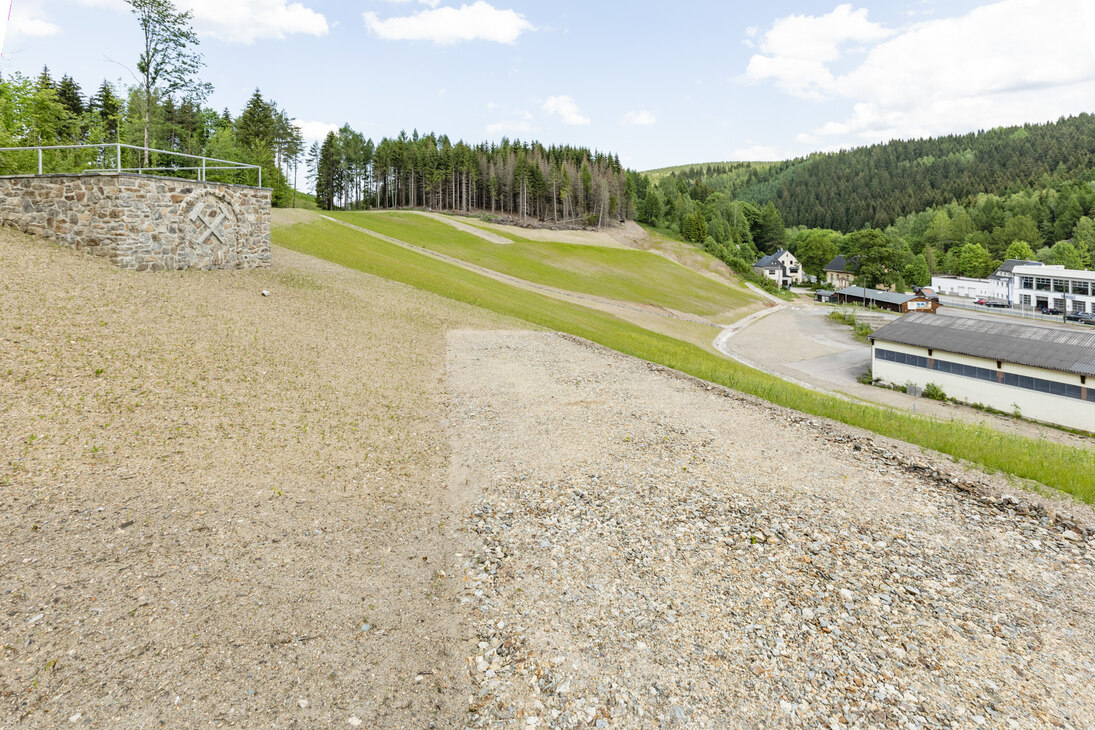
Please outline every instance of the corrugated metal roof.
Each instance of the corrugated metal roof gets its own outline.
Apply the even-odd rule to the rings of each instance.
[[[918,297],[911,295],[884,291],[856,286],[850,286],[835,292],[838,294],[852,297],[862,299],[866,301],[870,300],[895,304],[899,305]]]
[[[879,340],[984,358],[1084,375],[1095,375],[1095,331],[1006,322],[1002,320],[947,316],[924,313],[913,313],[905,315],[875,331],[871,336],[872,340]]]

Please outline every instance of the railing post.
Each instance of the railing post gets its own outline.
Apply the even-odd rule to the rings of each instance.
[[[116,147],[116,168],[119,175],[121,173],[122,165],[122,155],[121,144],[117,142]]]
[[[38,175],[43,175],[43,152],[40,146],[37,150],[38,164]]]
[[[262,186],[262,171],[261,167],[258,167],[258,183],[257,187],[261,188]]]

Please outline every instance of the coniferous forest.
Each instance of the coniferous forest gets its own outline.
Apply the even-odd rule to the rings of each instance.
[[[396,138],[383,138],[377,145],[346,125],[309,149],[308,172],[313,177],[317,203],[321,208],[386,208],[417,207],[468,212],[479,211],[554,222],[574,222],[597,226],[631,217],[633,196],[627,175],[616,156],[568,146],[552,147],[503,138],[498,144],[486,143],[471,146],[461,141],[452,143],[446,135],[402,133]]]
[[[1075,268],[1091,268],[1095,258],[1095,116],[1086,114],[1049,124],[994,129],[987,132],[890,143],[775,163],[709,163],[636,176],[637,220],[673,230],[740,269],[760,255],[785,246],[799,257],[808,272],[820,277],[825,264],[839,253],[859,255],[868,238],[872,249],[885,250],[879,276],[863,277],[862,283],[897,286],[926,285],[934,272],[985,277],[1007,258],[1028,258]]]

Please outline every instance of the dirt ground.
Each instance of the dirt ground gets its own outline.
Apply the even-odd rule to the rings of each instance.
[[[1053,524],[1054,509],[1072,513],[1090,527],[1093,510],[1061,500],[1047,503],[1015,489],[1009,480],[963,469],[937,454],[808,417],[553,333],[456,331],[448,337],[454,456],[478,498],[469,522],[482,541],[469,573],[474,582],[480,641],[468,662],[474,686],[473,727],[738,728],[992,728],[1092,727],[1095,722],[1095,622],[1088,589],[1095,577],[1095,531]]]
[[[463,683],[466,630],[455,594],[457,569],[467,545],[447,483],[450,454],[444,415],[445,332],[455,326],[508,327],[506,321],[470,307],[279,249],[270,271],[139,273],[0,228],[0,623],[0,727],[141,727],[393,727],[458,726],[467,711]]]
[[[367,728],[743,726],[942,726],[1086,727],[1093,721],[1091,581],[1095,572],[1091,508],[1024,494],[1006,479],[966,472],[944,458],[786,411],[560,335],[515,331],[520,323],[277,248],[272,270],[138,274],[19,233],[0,232],[0,637],[0,727],[362,727]],[[946,480],[980,484],[970,495]]]

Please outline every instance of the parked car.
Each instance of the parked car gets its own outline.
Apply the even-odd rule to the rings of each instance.
[[[1039,310],[1042,314],[1058,316],[1062,314],[1060,310],[1052,307],[1043,306]]]
[[[1010,304],[1006,302],[997,300],[989,300],[984,303],[986,307],[993,308],[1010,308]]]
[[[1077,313],[1072,313],[1066,316],[1066,319],[1077,322],[1082,324],[1095,325],[1095,313],[1079,312]]]
[[[987,305],[989,301],[985,298],[979,298],[974,301],[974,304],[979,305]]]

